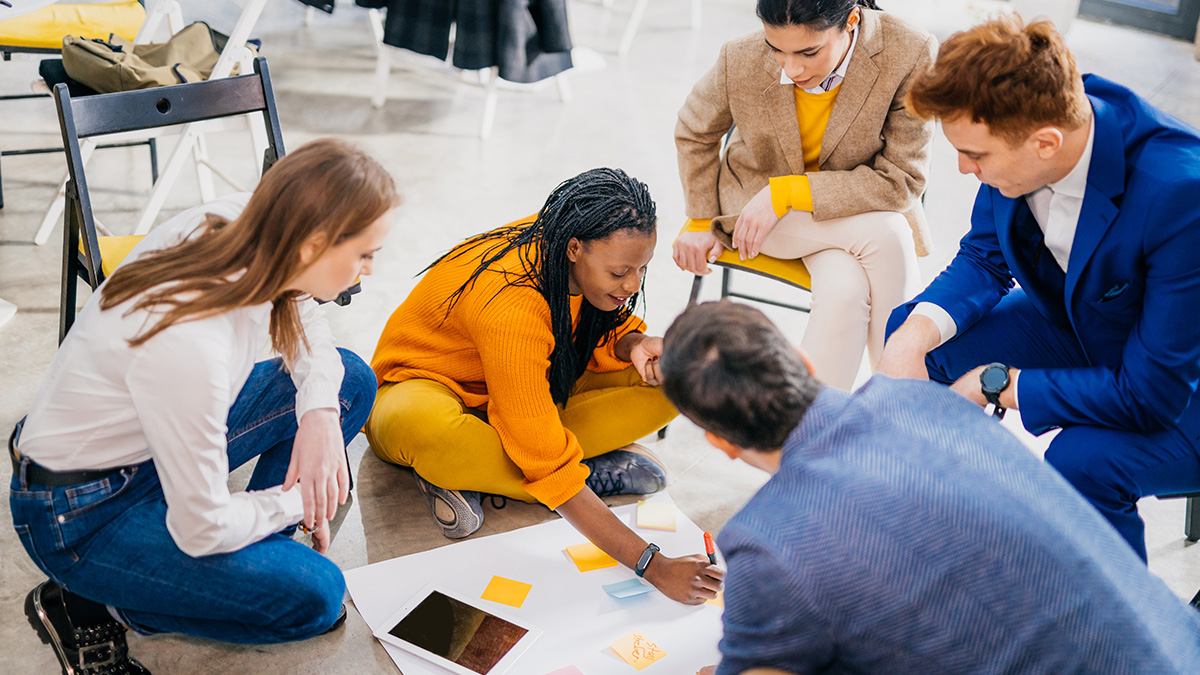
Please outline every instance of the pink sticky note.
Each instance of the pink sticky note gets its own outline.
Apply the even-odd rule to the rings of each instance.
[[[584,675],[576,666],[572,665],[546,674],[547,675]]]

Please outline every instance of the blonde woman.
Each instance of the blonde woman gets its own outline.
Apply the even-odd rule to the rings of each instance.
[[[724,249],[735,249],[744,261],[760,255],[803,260],[812,276],[812,313],[802,343],[822,381],[844,389],[852,387],[866,347],[872,367],[879,361],[889,311],[920,290],[916,256],[928,254],[929,234],[920,201],[929,164],[933,125],[909,115],[902,103],[912,78],[928,69],[937,45],[930,35],[879,10],[872,0],[759,0],[756,8],[764,29],[725,43],[715,66],[694,88],[680,112],[675,135],[689,229],[675,242],[673,255],[680,268],[701,275]]]
[[[184,212],[153,231],[89,300],[51,364],[25,420],[18,424],[9,443],[14,465],[10,502],[14,525],[28,554],[49,579],[29,593],[25,609],[44,640],[53,645],[65,672],[146,672],[126,651],[125,627],[143,634],[171,632],[230,642],[267,643],[304,639],[329,630],[344,618],[342,574],[323,554],[330,543],[327,522],[349,491],[345,446],[363,425],[374,401],[375,379],[361,358],[337,348],[317,300],[330,300],[372,270],[372,257],[387,236],[398,199],[390,175],[363,151],[329,138],[305,145],[271,167],[253,195],[237,195]],[[247,491],[231,493],[227,484],[229,471],[258,457]],[[314,552],[289,537],[300,522],[312,532]],[[281,357],[255,364],[256,355],[268,343]]]

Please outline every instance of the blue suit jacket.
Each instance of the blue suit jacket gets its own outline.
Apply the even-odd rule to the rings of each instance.
[[[718,535],[728,566],[719,675],[734,675],[752,667],[776,667],[791,673],[1033,675],[1056,673],[1183,675],[1200,671],[1200,614],[1172,594],[1103,518],[1053,469],[967,400],[937,384],[876,376],[853,394],[825,387],[784,444],[779,470]]]
[[[1069,260],[1062,307],[1049,307],[1030,294],[1041,313],[1052,323],[1064,312],[1091,365],[1086,368],[1023,370],[1019,380],[1022,421],[1031,432],[1040,433],[1059,426],[1092,425],[1147,432],[1177,424],[1193,440],[1200,432],[1200,405],[1192,405],[1200,376],[1200,254],[1200,132],[1158,110],[1130,90],[1090,74],[1083,79],[1095,116],[1095,134],[1085,196]],[[1010,199],[986,184],[978,192],[969,233],[962,239],[958,255],[927,289],[893,313],[888,332],[899,326],[918,302],[932,302],[948,311],[961,335],[997,304],[1016,282],[1029,286],[1013,253],[1013,222],[1025,198]]]

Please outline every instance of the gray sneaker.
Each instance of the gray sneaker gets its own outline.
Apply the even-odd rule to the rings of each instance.
[[[649,450],[637,444],[631,445],[582,461],[591,471],[590,475],[584,483],[600,497],[631,494],[650,494],[661,490],[666,487],[667,477],[665,465]]]
[[[461,539],[473,534],[482,526],[484,518],[481,493],[474,491],[463,491],[444,489],[429,482],[413,472],[433,516],[442,530],[444,536],[453,539]]]

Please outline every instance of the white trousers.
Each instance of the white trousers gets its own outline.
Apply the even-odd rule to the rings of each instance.
[[[783,217],[763,241],[760,253],[782,259],[802,259],[812,276],[812,312],[800,345],[813,361],[817,376],[825,383],[847,390],[853,387],[865,346],[873,371],[882,353],[887,320],[893,309],[920,291],[920,278],[911,230],[904,216],[895,212],[873,212],[816,222],[810,212],[793,210]]]

